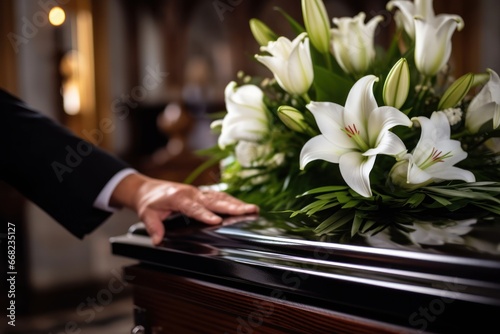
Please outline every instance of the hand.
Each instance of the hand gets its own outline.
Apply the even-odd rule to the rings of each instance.
[[[175,212],[179,212],[202,222],[213,225],[221,223],[222,218],[216,214],[242,215],[246,214],[257,213],[259,208],[255,205],[245,203],[225,193],[216,191],[203,191],[190,185],[150,178],[140,174],[131,174],[119,183],[111,197],[111,206],[125,206],[134,210],[145,225],[148,232],[152,239],[153,244],[158,245],[163,238],[165,232],[162,221]]]

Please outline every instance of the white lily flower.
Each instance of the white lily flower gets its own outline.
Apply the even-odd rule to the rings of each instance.
[[[412,119],[419,123],[422,130],[420,139],[411,155],[409,157],[408,168],[407,183],[415,185],[425,185],[432,182],[439,182],[445,180],[462,180],[466,182],[475,182],[475,176],[469,171],[453,166],[457,163],[463,160],[467,157],[467,153],[461,148],[461,143],[457,140],[450,139],[450,135],[451,131],[449,122],[445,113],[441,112],[434,112],[430,119],[426,117],[420,116]]]
[[[395,14],[395,20],[398,27],[402,27],[413,40],[415,37],[415,33],[414,18],[417,16],[423,18],[424,20],[428,20],[435,17],[433,6],[433,0],[414,0],[414,2],[406,0],[395,0],[387,2],[386,9],[390,11],[396,8],[400,9]]]
[[[461,17],[454,15],[439,15],[435,17],[427,20],[421,17],[415,17],[415,63],[419,72],[429,77],[434,76],[446,65],[451,55],[452,47],[451,39],[455,30],[459,31],[463,28],[464,23]]]
[[[373,92],[373,83],[379,79],[373,75],[368,75],[355,82],[348,95],[345,107],[332,102],[311,102],[307,106],[314,116],[321,134],[310,139],[301,150],[300,159],[301,170],[311,161],[319,159],[334,163],[339,163],[340,171],[346,183],[359,194],[365,197],[372,197],[369,175],[374,165],[377,154],[397,155],[406,150],[404,143],[396,135],[389,131],[393,127],[399,125],[411,126],[411,121],[405,114],[395,108],[387,106],[378,107]]]
[[[375,30],[379,22],[384,18],[380,15],[373,17],[366,25],[364,22],[366,15],[362,11],[358,15],[352,18],[351,17],[333,18],[333,23],[338,27],[332,29],[332,45],[334,57],[345,72],[352,74],[360,75],[366,72],[371,64],[375,56],[374,39]]]
[[[218,144],[222,149],[241,140],[253,142],[261,140],[268,132],[268,120],[266,112],[266,107],[263,101],[264,94],[260,88],[254,85],[245,85],[237,87],[237,83],[233,81],[226,86],[225,93],[225,101],[227,113],[222,122],[222,130],[218,140]]]
[[[314,79],[313,66],[310,53],[308,37],[304,38],[307,34],[303,32],[292,41],[284,37],[280,37],[275,41],[269,42],[267,46],[262,46],[261,51],[267,51],[272,56],[255,55],[256,59],[267,67],[272,71],[277,82],[284,90],[291,94],[303,95],[308,91]]]
[[[495,71],[488,69],[490,75],[490,79],[477,95],[472,100],[467,109],[465,121],[465,126],[470,133],[477,133],[482,125],[491,120],[493,121],[493,129],[497,129],[500,125],[500,79],[498,75]]]

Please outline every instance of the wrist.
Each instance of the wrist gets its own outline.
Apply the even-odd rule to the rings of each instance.
[[[140,193],[142,193],[141,189],[147,184],[149,178],[144,175],[138,173],[134,173],[125,177],[115,188],[111,196],[110,201],[110,206],[122,207],[126,207],[135,211],[137,211],[138,207],[138,198]]]

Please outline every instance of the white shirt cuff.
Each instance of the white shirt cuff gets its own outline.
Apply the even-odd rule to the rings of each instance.
[[[129,175],[138,172],[134,169],[130,168],[126,168],[115,174],[107,183],[103,188],[95,200],[93,205],[94,207],[105,211],[112,212],[119,210],[119,208],[111,207],[109,203],[111,196],[116,187],[123,179]]]

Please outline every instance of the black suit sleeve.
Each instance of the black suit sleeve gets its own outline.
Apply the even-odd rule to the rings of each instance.
[[[0,177],[45,211],[74,235],[80,238],[92,231],[109,217],[110,213],[94,208],[93,204],[97,196],[104,186],[118,171],[128,167],[125,163],[74,135],[65,128],[26,106],[23,102],[0,89]]]

